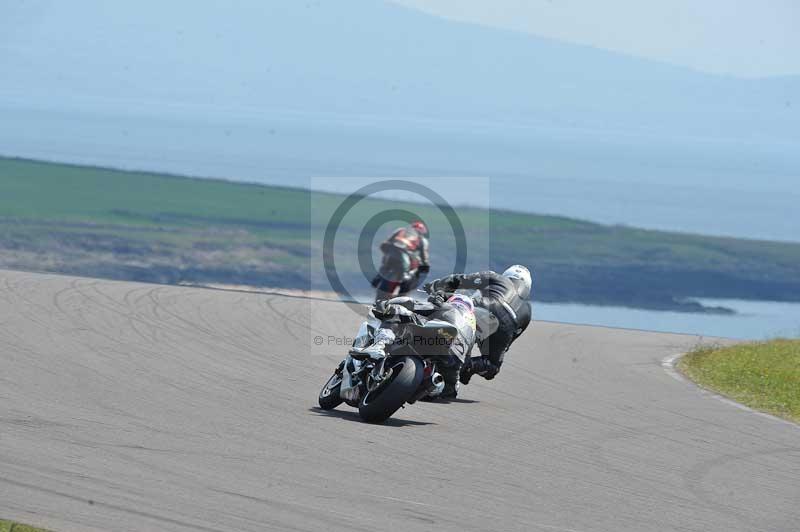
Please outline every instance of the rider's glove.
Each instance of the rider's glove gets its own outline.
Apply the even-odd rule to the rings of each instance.
[[[435,291],[428,297],[428,301],[435,306],[440,307],[446,302],[447,298],[447,294],[442,291]]]
[[[444,278],[438,281],[437,289],[442,290],[448,292],[453,292],[459,288],[460,284],[460,279],[455,275]]]
[[[439,279],[432,282],[424,284],[425,291],[431,294],[437,291],[451,292],[456,289],[456,281],[452,279]]]
[[[420,264],[418,268],[418,272],[423,274],[431,272],[430,271],[430,265],[426,264]]]
[[[383,320],[390,318],[395,315],[396,311],[392,304],[385,300],[380,301],[376,302],[372,310],[373,315],[377,318]]]
[[[423,290],[429,294],[431,294],[435,291],[433,287],[435,283],[433,282],[428,282],[423,285]]]

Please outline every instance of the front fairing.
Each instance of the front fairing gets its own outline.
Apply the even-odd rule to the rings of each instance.
[[[371,344],[373,334],[375,329],[370,326],[369,321],[365,321],[361,324],[354,341],[352,347],[357,348],[363,348]]]
[[[361,383],[360,379],[355,376],[362,368],[365,362],[355,359],[348,354],[346,358],[342,372],[342,383],[340,389],[341,397],[350,403],[357,402],[359,398],[359,387]],[[353,348],[363,348],[372,344],[375,332],[380,326],[381,322],[373,316],[369,316],[369,318],[361,324],[353,342]]]
[[[352,375],[356,374],[361,368],[363,363],[361,361],[354,359],[348,354],[346,358],[342,372],[342,383],[340,389],[340,395],[346,402],[358,402],[359,391],[358,387],[361,382]]]

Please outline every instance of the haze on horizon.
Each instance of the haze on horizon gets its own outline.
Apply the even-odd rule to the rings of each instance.
[[[785,221],[796,217],[800,162],[797,134],[800,76],[754,80],[714,75],[671,64],[501,28],[456,21],[383,0],[238,0],[233,8],[220,0],[141,0],[135,3],[100,0],[15,0],[0,8],[0,68],[6,75],[0,89],[0,153],[13,156],[279,184],[303,184],[313,177],[486,177],[493,180],[492,206],[649,228],[797,241],[797,231]]]
[[[572,43],[581,44],[688,67],[705,72],[745,77],[761,77],[800,74],[800,2],[793,0],[705,0],[673,0],[666,2],[631,0],[605,0],[601,2],[585,0],[442,0],[391,0],[398,4],[454,20],[519,31]]]

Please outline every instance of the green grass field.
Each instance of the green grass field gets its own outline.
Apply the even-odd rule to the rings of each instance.
[[[26,525],[0,519],[0,532],[48,532],[44,530]]]
[[[152,282],[207,282],[302,288],[328,288],[315,273],[319,268],[321,234],[342,196],[285,188],[0,158],[0,267],[39,270]],[[469,269],[501,269],[511,263],[523,263],[534,267],[537,300],[620,305],[681,310],[699,310],[699,306],[683,301],[691,296],[800,301],[800,245],[672,233],[603,225],[560,217],[475,209],[458,209],[468,235]],[[434,206],[369,199],[359,204],[346,219],[337,238],[337,248],[345,258],[336,264],[345,279],[364,283],[357,265],[356,243],[364,222],[374,213],[387,208],[414,210],[432,225],[433,274],[448,274],[454,265],[455,245],[445,220]]]
[[[800,340],[780,339],[766,342],[743,344],[722,348],[702,348],[692,352],[681,359],[679,367],[685,374],[703,386],[721,393],[748,406],[789,419],[800,422]]]

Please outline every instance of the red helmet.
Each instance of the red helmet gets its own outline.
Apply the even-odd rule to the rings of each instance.
[[[426,236],[428,235],[428,228],[422,221],[418,220],[413,222],[412,221],[411,227],[421,235]]]

